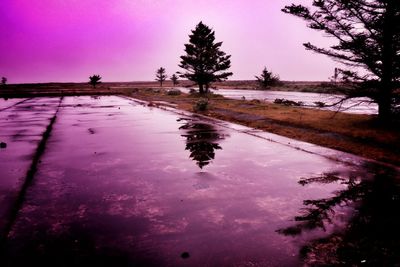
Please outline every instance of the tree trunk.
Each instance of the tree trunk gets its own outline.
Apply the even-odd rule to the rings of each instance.
[[[204,85],[200,83],[199,84],[199,92],[200,94],[204,94]]]
[[[390,97],[383,97],[383,95],[381,99],[378,103],[378,116],[381,121],[383,121],[387,120],[391,117],[392,113]]]
[[[386,120],[390,118],[391,114],[391,106],[393,86],[392,82],[393,80],[393,57],[395,56],[393,46],[394,40],[394,36],[392,23],[394,22],[394,11],[393,2],[389,1],[387,6],[384,20],[383,35],[382,58],[382,68],[381,89],[380,87],[378,106],[379,106],[378,113],[380,120]]]
[[[209,93],[209,84],[206,84],[205,87],[205,93]]]

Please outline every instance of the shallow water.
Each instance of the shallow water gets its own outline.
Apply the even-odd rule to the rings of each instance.
[[[254,99],[272,102],[276,99],[285,99],[298,102],[303,102],[304,106],[309,107],[317,107],[315,102],[322,102],[327,105],[331,105],[340,101],[344,96],[338,95],[317,93],[301,92],[275,91],[265,90],[266,91],[258,90],[223,89],[212,90],[214,93],[222,95],[225,97],[233,99],[243,99],[243,97],[247,100],[252,100]],[[320,109],[336,111],[338,110],[342,112],[360,114],[377,114],[378,108],[375,103],[371,103],[371,99],[364,97],[358,97],[360,98],[355,98],[344,101],[341,106],[325,107]],[[179,89],[185,92],[189,92],[188,88],[181,88]]]
[[[368,231],[374,230],[373,220],[379,207],[370,207],[364,198],[382,194],[384,186],[392,188],[380,203],[392,211],[399,207],[399,195],[398,172],[377,166],[355,166],[333,161],[318,155],[304,152],[232,129],[231,124],[218,123],[193,116],[185,116],[169,111],[146,107],[131,100],[118,97],[81,97],[64,97],[33,184],[28,190],[24,203],[8,237],[6,259],[15,266],[36,262],[46,266],[96,265],[135,266],[297,266],[315,261],[315,257],[328,264],[335,260],[346,262],[379,259],[377,255],[343,257],[339,254],[324,258],[324,247],[316,243],[323,238],[335,244],[331,247],[348,244],[343,234],[354,234],[349,227],[361,214],[369,220],[360,220]],[[381,232],[391,231],[392,240],[388,240],[385,257],[391,260],[396,256],[399,232],[391,223],[400,222],[399,216],[380,209]],[[318,207],[312,214],[323,214],[296,222],[296,217]],[[327,205],[313,206],[312,200],[326,201]],[[377,176],[382,187],[372,186]]]
[[[0,111],[6,110],[7,109],[19,103],[22,103],[28,100],[29,99],[24,98],[20,98],[4,99],[4,98],[0,100]]]
[[[6,144],[6,148],[0,148],[0,234],[7,222],[6,217],[16,199],[19,190],[26,176],[31,164],[33,156],[45,130],[50,120],[54,115],[57,109],[60,98],[36,98],[34,99],[18,99],[0,100],[0,141]]]

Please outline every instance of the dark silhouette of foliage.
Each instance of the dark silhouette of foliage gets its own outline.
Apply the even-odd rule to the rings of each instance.
[[[336,85],[338,81],[339,75],[339,70],[338,68],[334,68],[334,73],[332,77],[330,77],[330,81],[334,83],[334,85]]]
[[[178,77],[176,74],[174,74],[171,76],[171,80],[173,84],[173,86],[175,86],[179,84]]]
[[[6,77],[2,77],[1,79],[1,83],[4,87],[5,86],[7,82],[7,78]]]
[[[398,179],[398,171],[380,166],[370,164],[364,166],[365,171],[346,174],[337,172],[325,173],[320,176],[300,179],[299,184],[306,186],[315,183],[327,184],[332,183],[340,183],[346,187],[337,191],[330,197],[318,199],[304,200],[302,214],[294,218],[296,222],[294,225],[276,231],[284,235],[295,237],[307,232],[319,229],[325,230],[328,225],[333,225],[339,221],[343,223],[343,210],[347,211],[348,220],[342,230],[333,228],[325,237],[309,241],[300,251],[302,255],[305,265],[316,266],[359,266],[360,262],[364,266],[396,266],[400,261],[400,216],[398,212],[400,205],[400,185]],[[368,177],[368,173],[374,173],[374,177]]]
[[[189,122],[179,128],[186,132],[182,136],[186,138],[186,150],[190,150],[190,158],[192,158],[200,168],[202,168],[210,163],[215,157],[215,150],[222,149],[218,142],[222,139],[224,139],[224,135],[220,133],[215,129],[213,125],[208,124],[189,121]]]
[[[259,87],[264,89],[269,87],[272,86],[278,85],[280,82],[279,76],[278,75],[274,75],[272,72],[268,71],[266,67],[265,67],[262,72],[260,76],[255,76],[259,85]]]
[[[182,92],[178,89],[171,89],[173,90],[168,90],[167,92],[167,96],[168,95],[174,96],[181,95]]]
[[[193,109],[195,112],[202,111],[206,111],[208,108],[209,103],[207,98],[201,98],[195,102],[193,108]]]
[[[197,83],[199,87],[199,93],[207,93],[211,83],[213,82],[225,80],[233,74],[230,72],[226,72],[230,67],[230,58],[231,56],[220,50],[222,42],[215,43],[215,32],[207,26],[201,22],[200,22],[189,36],[189,43],[185,45],[185,49],[186,55],[181,56],[181,61],[179,66],[187,71],[179,76],[186,78]]]
[[[93,87],[94,89],[96,86],[96,85],[101,83],[101,81],[99,81],[103,78],[99,75],[93,75],[89,77],[89,85],[90,83]]]
[[[399,94],[394,93],[400,82],[400,0],[358,0],[354,1],[336,0],[313,0],[313,9],[300,5],[293,4],[282,9],[283,12],[291,14],[301,18],[308,22],[309,28],[325,32],[328,36],[336,38],[338,43],[328,48],[322,48],[309,43],[304,44],[307,50],[326,55],[351,68],[350,70],[338,69],[342,80],[352,85],[354,90],[350,97],[367,96],[373,99],[379,105],[379,117],[384,120],[390,117],[399,102]],[[361,75],[356,69],[363,69],[365,74]]]
[[[162,88],[163,84],[163,83],[167,78],[166,72],[165,68],[161,67],[158,70],[157,68],[156,75],[156,81],[160,82],[160,85]]]

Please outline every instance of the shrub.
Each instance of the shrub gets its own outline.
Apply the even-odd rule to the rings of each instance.
[[[301,101],[295,101],[289,100],[282,98],[278,98],[274,100],[274,103],[277,104],[281,104],[287,106],[301,106],[305,104]]]
[[[207,110],[208,106],[208,99],[204,98],[200,98],[202,99],[197,100],[193,107],[194,111],[203,111]]]
[[[259,87],[265,89],[271,86],[275,86],[282,85],[282,84],[278,75],[273,74],[272,72],[268,71],[266,67],[265,67],[262,72],[260,76],[255,76],[255,77],[257,80]]]
[[[176,96],[176,95],[180,95],[181,93],[181,91],[177,89],[171,89],[173,90],[168,90],[167,93],[167,95]]]
[[[320,101],[317,101],[313,103],[316,105],[316,106],[321,108],[326,106],[326,104],[325,103]]]

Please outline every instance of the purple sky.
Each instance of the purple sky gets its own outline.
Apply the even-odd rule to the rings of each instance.
[[[133,81],[154,80],[155,70],[162,65],[169,75],[178,70],[179,57],[183,54],[184,44],[188,42],[188,35],[198,22],[202,21],[215,30],[217,41],[223,41],[222,50],[232,55],[232,70],[234,74],[231,79],[252,79],[261,72],[264,66],[276,73],[284,80],[327,80],[332,74],[336,64],[322,55],[317,55],[303,48],[302,43],[310,41],[316,44],[328,44],[333,41],[319,33],[306,28],[305,23],[299,19],[281,12],[280,9],[286,4],[303,2],[309,5],[311,1],[289,0],[195,0],[0,0],[0,31],[2,35],[0,45],[0,75],[8,78],[9,83],[87,81],[90,74],[101,74],[104,81]]]

